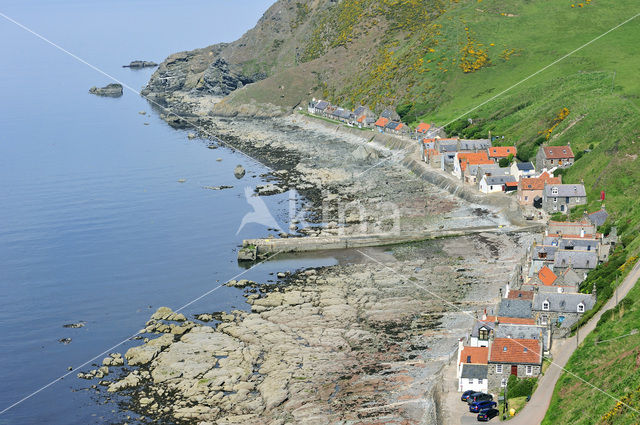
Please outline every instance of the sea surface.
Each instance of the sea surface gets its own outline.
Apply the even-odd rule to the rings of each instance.
[[[245,188],[262,184],[267,167],[228,148],[207,149],[207,141],[187,139],[187,132],[170,129],[153,111],[145,99],[126,90],[122,98],[102,98],[88,94],[88,88],[112,83],[108,77],[0,15],[0,273],[0,411],[8,407],[139,330],[158,307],[168,306],[176,309],[246,270],[236,262],[236,251],[243,238],[269,235],[269,229],[251,222],[238,232],[243,216],[253,210],[245,198]],[[235,39],[255,24],[272,0],[103,0],[2,0],[0,12],[95,67],[137,89],[144,87],[154,69],[132,70],[121,66],[135,59],[161,61],[171,53]],[[94,382],[77,379],[75,372],[0,415],[0,424],[74,424],[135,422],[113,402],[86,388]],[[242,277],[262,281],[274,279],[273,273],[308,266],[335,264],[336,258],[321,255],[314,257],[277,259],[250,270]],[[240,289],[223,287],[185,309],[187,315],[246,307]],[[278,222],[285,228],[289,212],[289,194],[263,198]],[[248,170],[242,181],[235,178],[232,170],[240,163]],[[84,322],[83,328],[64,328],[65,324]],[[203,186],[234,186],[217,192]],[[115,351],[123,352],[135,343],[129,342]],[[68,345],[58,341],[70,337]]]

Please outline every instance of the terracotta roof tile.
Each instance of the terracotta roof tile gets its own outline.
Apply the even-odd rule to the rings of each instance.
[[[493,162],[488,157],[486,152],[482,151],[483,152],[464,152],[458,153],[458,160],[460,161],[460,165],[462,170],[466,170],[467,165],[493,164]]]
[[[381,117],[376,121],[375,126],[384,127],[389,123],[389,119],[387,118]]]
[[[534,292],[532,291],[510,290],[508,294],[508,298],[511,299],[520,299],[533,300]]]
[[[498,323],[511,324],[534,325],[535,325],[535,320],[532,318],[522,318],[502,317],[500,316],[496,318],[496,316],[487,316],[486,321],[490,321],[495,322],[497,318]]]
[[[489,352],[488,347],[477,347],[465,346],[461,352],[460,363],[483,364],[488,364],[488,356]]]
[[[543,266],[538,273],[538,276],[540,280],[545,286],[549,286],[553,285],[553,284],[557,278],[557,275],[550,269],[546,266]]]
[[[489,157],[494,158],[502,158],[507,157],[511,154],[515,155],[517,152],[517,150],[515,146],[494,146],[496,147],[491,147],[488,149],[489,153]]]
[[[490,349],[490,362],[495,363],[526,364],[541,364],[542,358],[542,349],[540,340],[529,339],[495,338]]]
[[[547,159],[563,159],[574,158],[574,155],[570,146],[546,146],[542,147],[544,154]]]
[[[424,133],[428,131],[431,127],[431,125],[427,123],[420,123],[416,129],[416,131],[420,133]]]
[[[519,183],[520,190],[544,190],[545,183],[552,184],[561,184],[561,177],[550,177],[548,173],[544,172],[540,177],[534,178],[522,178]]]

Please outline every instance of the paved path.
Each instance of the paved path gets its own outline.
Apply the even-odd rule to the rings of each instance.
[[[640,263],[639,261],[617,289],[618,297],[614,296],[605,304],[601,310],[592,317],[579,331],[579,340],[574,336],[563,341],[559,344],[554,341],[556,345],[552,351],[553,355],[554,364],[550,365],[543,377],[540,380],[536,391],[529,402],[519,413],[518,415],[509,421],[509,425],[527,425],[540,424],[545,416],[553,394],[555,386],[568,360],[576,349],[578,344],[583,342],[585,338],[596,326],[599,320],[604,313],[616,306],[616,298],[620,301],[624,298],[633,287],[640,277]]]

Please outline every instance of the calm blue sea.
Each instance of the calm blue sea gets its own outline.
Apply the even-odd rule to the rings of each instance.
[[[267,229],[252,223],[235,235],[244,214],[252,210],[244,198],[244,187],[261,184],[259,175],[268,171],[264,166],[225,148],[210,151],[203,140],[188,140],[185,131],[175,131],[162,122],[143,98],[126,91],[121,99],[101,98],[87,94],[89,87],[112,82],[104,76],[0,16],[0,272],[0,411],[13,403],[137,331],[157,307],[165,305],[177,308],[241,272],[234,252],[243,238],[268,235]],[[143,88],[153,70],[136,71],[120,67],[134,59],[161,61],[169,54],[239,37],[256,22],[272,0],[102,0],[2,0],[0,11],[134,88]],[[124,422],[116,403],[106,403],[92,391],[84,390],[91,382],[76,379],[75,373],[0,416],[0,424],[75,424]],[[241,291],[225,287],[190,307],[186,314],[245,307]],[[269,273],[309,265],[334,264],[333,257],[276,260],[250,271],[245,277],[263,281],[273,278]],[[286,194],[265,199],[281,223],[289,213]],[[247,176],[239,182],[232,174],[237,163],[246,166]],[[203,186],[233,185],[233,190],[207,191]],[[67,329],[64,324],[85,321],[83,329]],[[73,339],[67,346],[57,341],[64,337]]]

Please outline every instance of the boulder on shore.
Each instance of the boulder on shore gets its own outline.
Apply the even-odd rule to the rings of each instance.
[[[89,89],[89,93],[100,96],[115,97],[119,97],[123,95],[123,85],[116,83],[111,83],[104,87],[100,88],[94,86]]]
[[[240,179],[244,177],[246,173],[246,172],[245,168],[241,165],[237,165],[234,170],[234,174],[237,179]]]

